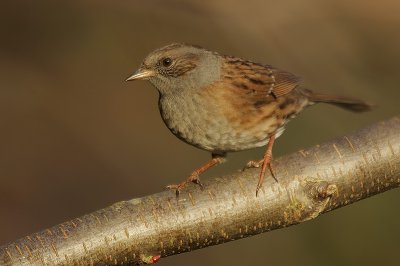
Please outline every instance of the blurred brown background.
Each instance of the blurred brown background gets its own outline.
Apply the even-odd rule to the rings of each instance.
[[[274,151],[277,156],[315,144],[399,113],[400,55],[400,2],[393,0],[368,1],[318,0],[265,1],[261,0],[233,1],[16,1],[2,0],[0,7],[0,245],[28,234],[109,205],[114,202],[161,191],[164,185],[180,181],[194,168],[209,158],[209,154],[192,147],[176,139],[163,124],[158,114],[156,90],[147,82],[125,83],[124,79],[133,73],[147,53],[156,48],[175,41],[197,44],[214,50],[283,68],[304,77],[309,87],[365,99],[378,105],[373,112],[366,114],[353,114],[333,107],[320,105],[311,108],[289,124],[285,134],[278,141]],[[300,225],[219,246],[161,260],[160,265],[259,265],[376,265],[398,265],[400,215],[398,211],[400,192],[395,190],[363,201]],[[229,162],[205,175],[223,174],[241,168],[247,160],[259,158],[263,149],[229,155]]]

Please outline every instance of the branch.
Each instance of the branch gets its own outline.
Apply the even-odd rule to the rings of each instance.
[[[300,223],[316,217],[321,214],[396,187],[400,186],[400,117],[395,117],[348,135],[309,149],[297,152],[274,161],[275,172],[279,183],[267,177],[259,195],[254,196],[259,172],[256,168],[222,177],[211,178],[204,181],[205,188],[202,192],[197,186],[191,186],[184,190],[177,200],[173,192],[167,191],[141,198],[120,202],[106,208],[17,240],[0,248],[0,265],[15,265],[44,264],[48,265],[65,264],[91,265],[152,263],[160,258],[242,238]]]

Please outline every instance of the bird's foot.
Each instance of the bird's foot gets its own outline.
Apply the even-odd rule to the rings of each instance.
[[[256,192],[256,198],[258,195],[258,193],[261,188],[262,187],[265,174],[265,170],[268,166],[269,172],[270,170],[271,175],[276,182],[278,182],[278,181],[274,173],[274,171],[270,160],[267,160],[263,162],[262,167],[262,171],[260,172],[259,181],[257,185]]]
[[[262,167],[259,178],[259,181],[257,185],[256,192],[256,196],[258,196],[258,193],[261,188],[263,184],[264,176],[265,176],[266,168],[268,168],[271,174],[271,175],[277,183],[278,181],[274,173],[274,171],[272,165],[270,156],[267,156],[267,157],[260,160],[253,160],[249,161],[243,169],[242,171],[243,171],[250,168],[258,168]]]
[[[188,179],[178,184],[174,185],[170,185],[165,188],[176,190],[176,196],[178,197],[180,193],[181,190],[187,186],[187,184],[191,182],[200,186],[201,189],[203,190],[204,187],[200,181],[199,175],[204,172],[208,169],[218,164],[222,164],[225,160],[224,155],[217,155],[213,154],[213,158],[192,172]]]
[[[191,182],[200,186],[201,189],[203,190],[204,187],[200,181],[199,175],[195,172],[190,175],[188,179],[178,184],[175,184],[166,186],[167,189],[175,190],[176,195],[177,197],[179,196],[182,189],[183,189]]]

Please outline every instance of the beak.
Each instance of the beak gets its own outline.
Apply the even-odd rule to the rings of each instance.
[[[145,69],[140,69],[133,74],[133,75],[126,79],[126,81],[141,80],[145,80],[151,77],[155,76],[155,72],[151,70]]]

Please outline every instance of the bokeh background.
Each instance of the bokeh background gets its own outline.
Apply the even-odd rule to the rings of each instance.
[[[293,72],[303,77],[310,88],[358,97],[376,104],[375,110],[367,114],[354,114],[329,106],[314,106],[290,123],[285,133],[278,141],[274,151],[277,156],[310,146],[399,113],[400,81],[400,2],[395,0],[329,0],[278,1],[252,0],[232,2],[227,0],[209,1],[53,1],[49,0],[35,1],[1,0],[0,8],[0,245],[20,237],[109,205],[114,202],[158,192],[167,184],[182,180],[194,168],[209,158],[209,154],[183,143],[171,134],[160,119],[157,105],[158,93],[148,82],[123,82],[139,65],[149,51],[175,41],[197,44],[218,51],[273,65]],[[399,190],[394,190],[341,209],[300,225],[246,239],[160,260],[160,265],[355,265],[397,265],[400,235]],[[261,156],[263,149],[230,154],[228,163],[210,171],[205,176],[227,173],[243,166],[246,161]]]

